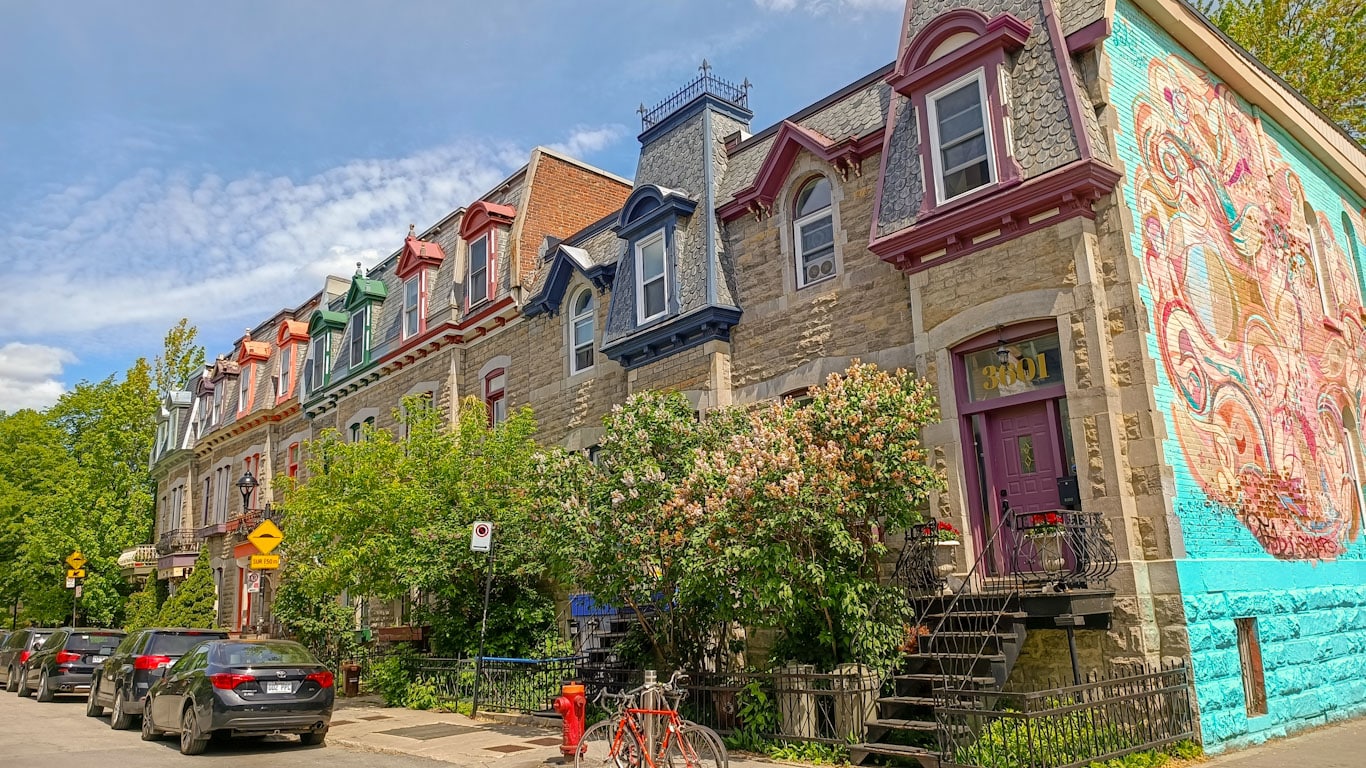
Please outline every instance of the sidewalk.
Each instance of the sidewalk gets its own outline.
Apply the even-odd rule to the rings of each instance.
[[[1309,731],[1250,748],[1216,756],[1202,766],[1202,768],[1285,768],[1290,765],[1296,768],[1360,768],[1366,764],[1366,719],[1358,718]]]
[[[548,764],[552,766],[572,765],[572,761],[564,762],[559,750],[561,739],[557,720],[554,728],[476,720],[459,714],[384,707],[378,697],[361,697],[353,699],[338,699],[327,739],[329,744],[370,752],[418,756],[473,768],[542,768]],[[742,760],[732,757],[730,768],[775,768],[775,762]]]

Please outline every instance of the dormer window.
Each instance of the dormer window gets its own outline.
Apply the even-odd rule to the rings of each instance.
[[[995,174],[990,123],[987,118],[986,84],[983,70],[979,69],[927,95],[926,100],[930,130],[931,156],[938,199],[944,203],[994,182]]]
[[[798,289],[835,276],[835,257],[831,189],[829,181],[823,176],[818,176],[807,182],[797,194],[793,211],[794,225],[794,236]]]
[[[667,312],[668,294],[668,285],[666,266],[665,231],[661,229],[637,243],[635,248],[637,309],[637,324],[640,325],[662,316]]]
[[[326,381],[326,373],[328,366],[329,346],[326,336],[316,335],[312,339],[308,362],[305,373],[306,379],[305,383],[307,391],[312,392],[322,387]]]
[[[370,332],[369,315],[370,306],[366,304],[352,313],[350,322],[351,326],[351,331],[349,352],[350,356],[350,365],[353,369],[363,364],[366,360],[366,355],[368,351]]]
[[[210,425],[216,425],[220,422],[222,415],[223,383],[219,381],[214,390],[212,400],[212,407],[210,419]]]
[[[470,243],[467,279],[467,289],[468,305],[473,306],[487,300],[492,293],[493,273],[491,262],[489,244],[490,238],[487,234]]]
[[[251,364],[246,364],[241,367],[241,371],[239,377],[239,386],[237,410],[239,414],[246,412],[250,406],[250,399],[252,375],[255,366]]]
[[[570,370],[571,376],[591,369],[594,363],[594,353],[595,333],[593,293],[591,289],[585,287],[576,296],[572,304],[572,311],[570,317]]]
[[[294,345],[290,343],[280,349],[279,367],[276,379],[276,400],[289,396],[292,380],[292,371],[294,360]]]
[[[423,295],[423,287],[424,277],[421,273],[404,281],[403,327],[403,338],[406,339],[416,335],[421,332],[421,307]]]

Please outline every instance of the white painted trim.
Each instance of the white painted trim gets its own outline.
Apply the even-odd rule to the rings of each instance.
[[[936,203],[941,205],[996,183],[998,179],[995,157],[993,128],[990,116],[989,101],[985,89],[985,68],[979,68],[927,94],[925,100],[931,144],[932,173],[936,187]],[[979,97],[979,106],[984,131],[989,177],[987,183],[949,198],[945,193],[937,113],[937,100],[969,83],[976,81]]]
[[[835,246],[838,238],[834,213],[835,203],[835,194],[834,185],[828,177],[819,174],[803,181],[797,193],[797,197],[810,184],[819,179],[824,179],[830,191],[830,205],[824,208],[794,220],[792,224],[793,263],[796,280],[795,286],[798,290],[838,277],[840,270],[840,262],[838,250]],[[834,270],[829,275],[809,281],[805,281],[801,231],[803,225],[816,221],[829,216],[831,229],[831,258],[834,263]],[[792,202],[792,213],[796,213],[797,198],[793,197]]]
[[[670,295],[669,278],[669,256],[665,228],[660,229],[636,242],[634,246],[635,270],[635,299],[637,326],[641,326],[655,319],[667,315]],[[645,246],[654,244],[659,241],[663,251],[661,279],[664,285],[664,295],[663,306],[659,312],[646,316],[644,307],[643,250]]]
[[[489,360],[480,368],[477,376],[477,380],[479,384],[479,391],[482,399],[484,383],[489,373],[499,368],[503,368],[506,371],[511,369],[512,365],[512,359],[506,355],[499,355]]]
[[[584,286],[573,292],[568,305],[570,311],[566,314],[567,320],[568,352],[569,372],[571,376],[591,371],[594,367],[596,360],[596,351],[597,325],[596,318],[597,304],[591,287]],[[580,369],[577,365],[579,347],[576,343],[576,327],[584,318],[590,322],[590,338],[587,346],[593,353],[593,357],[588,364]],[[589,296],[590,304],[586,313],[575,314],[577,302],[585,293]]]

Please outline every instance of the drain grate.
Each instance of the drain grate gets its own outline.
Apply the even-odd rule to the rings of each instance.
[[[503,753],[509,753],[531,749],[531,747],[521,745],[509,744],[507,745],[501,745],[484,748],[487,749],[485,750]]]
[[[543,737],[545,738],[540,738],[528,740],[526,743],[541,746],[547,746],[558,745],[562,743],[562,739],[553,737]]]
[[[383,734],[418,740],[430,740],[465,734],[482,730],[476,727],[457,725],[445,723],[432,724],[399,728],[379,732]]]

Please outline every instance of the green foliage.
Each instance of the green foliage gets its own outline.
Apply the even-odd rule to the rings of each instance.
[[[1132,745],[1115,726],[1095,722],[1088,713],[1082,710],[1030,717],[1012,716],[1012,711],[1007,710],[979,733],[974,742],[956,751],[954,762],[986,768],[1034,768],[1038,765],[1060,765],[1086,760],[1097,752],[1105,753],[1126,748]],[[1139,764],[1123,764],[1121,768],[1144,768]]]
[[[1198,760],[1204,758],[1205,754],[1202,746],[1198,742],[1191,740],[1183,740],[1171,746],[1170,751],[1174,756],[1184,760]]]
[[[1092,762],[1087,768],[1160,768],[1169,764],[1173,757],[1187,761],[1199,761],[1204,755],[1202,747],[1194,741],[1184,740],[1168,746],[1162,749],[1131,753],[1127,755],[1102,762]]]
[[[698,422],[690,402],[679,393],[644,392],[633,396],[608,417],[596,464],[576,452],[548,450],[541,461],[538,517],[548,529],[549,562],[556,578],[584,589],[604,602],[636,611],[660,668],[697,665],[720,650],[715,645],[727,623],[779,627],[789,658],[829,668],[850,660],[885,668],[896,655],[909,609],[901,594],[878,583],[878,565],[888,552],[880,534],[918,522],[932,492],[943,486],[919,440],[920,429],[938,417],[929,386],[901,370],[893,373],[857,363],[811,391],[809,402],[770,403],[751,409],[720,409]]]
[[[780,717],[776,703],[757,679],[749,681],[737,694],[736,715],[739,725],[725,741],[731,748],[760,753],[764,753],[771,744],[767,734],[778,733],[780,724]]]
[[[289,534],[282,548],[291,566],[285,579],[311,601],[328,600],[344,592],[386,599],[421,593],[431,605],[420,609],[419,618],[432,624],[434,651],[446,655],[476,654],[487,557],[468,549],[473,520],[494,521],[495,566],[487,654],[524,656],[554,624],[553,600],[542,578],[541,532],[528,522],[527,486],[533,475],[535,421],[528,409],[512,414],[504,423],[490,429],[483,404],[470,398],[463,402],[453,427],[421,398],[408,398],[398,416],[407,439],[399,440],[390,431],[367,428],[363,440],[347,443],[333,430],[307,445],[308,483],[284,486],[283,514]],[[306,611],[295,611],[289,621],[297,623]]]
[[[817,765],[846,765],[849,761],[848,748],[842,745],[817,742],[802,742],[779,742],[768,745],[763,751],[767,756],[776,760],[805,763]]]
[[[409,689],[414,681],[413,672],[413,658],[411,652],[399,651],[373,663],[367,677],[369,687],[383,698],[387,706],[396,707],[407,707]]]
[[[157,583],[155,579],[149,578],[143,588],[131,594],[125,604],[123,628],[129,633],[155,625],[157,620],[160,607]]]
[[[190,574],[179,586],[176,592],[167,599],[156,616],[155,625],[166,627],[181,627],[210,628],[214,626],[217,618],[215,608],[216,597],[207,547],[203,546]]]
[[[155,358],[153,368],[153,381],[156,393],[159,395],[184,388],[192,374],[205,364],[205,346],[195,344],[198,334],[197,327],[190,325],[187,318],[181,318],[175,326],[167,331],[163,343],[163,354]]]
[[[411,709],[420,710],[428,710],[442,708],[443,702],[437,692],[435,684],[429,681],[419,680],[413,680],[407,688],[405,706]]]
[[[1201,0],[1201,8],[1225,33],[1269,67],[1360,142],[1366,141],[1366,34],[1366,4],[1358,0]]]
[[[305,572],[311,566],[297,560],[286,560],[282,570],[281,583],[272,605],[274,616],[290,633],[294,638],[309,648],[315,655],[326,663],[340,659],[355,651],[358,646],[354,633],[355,609],[343,605],[333,596],[309,592],[307,587],[312,583]]]

